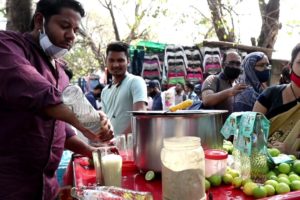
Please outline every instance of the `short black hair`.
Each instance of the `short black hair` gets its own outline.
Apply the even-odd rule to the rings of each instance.
[[[56,15],[60,13],[62,8],[69,8],[74,10],[77,12],[83,17],[85,16],[85,11],[81,3],[76,0],[39,0],[36,5],[35,15],[37,12],[42,13],[45,18],[45,22],[46,24],[49,20],[51,16]],[[32,31],[34,28],[34,16],[31,21],[30,27]]]
[[[222,58],[222,65],[223,67],[227,58],[228,54],[232,53],[236,53],[240,56],[239,52],[237,51],[239,50],[233,49],[229,49],[225,51]]]
[[[106,86],[102,84],[100,82],[99,84],[95,86],[93,90],[96,90],[99,89],[101,90]]]
[[[192,83],[187,81],[185,85],[186,85],[186,87],[190,88],[193,92],[194,89],[194,84],[192,84]]]
[[[129,45],[126,43],[118,41],[119,42],[113,42],[109,44],[108,45],[106,49],[106,57],[110,51],[120,52],[124,52],[127,58],[129,57]]]

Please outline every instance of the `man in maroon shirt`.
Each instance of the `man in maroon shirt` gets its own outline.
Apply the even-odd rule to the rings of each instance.
[[[5,31],[0,32],[0,119],[0,199],[11,200],[17,200],[21,199],[28,200],[42,199],[51,200],[56,198],[58,191],[58,185],[55,174],[64,148],[89,156],[94,149],[81,141],[65,122],[69,123],[79,130],[89,139],[99,139],[103,141],[110,140],[113,136],[110,126],[104,113],[100,113],[101,117],[101,129],[97,136],[83,126],[69,108],[62,103],[61,98],[62,91],[68,84],[68,78],[64,71],[65,64],[60,58],[71,48],[74,43],[81,19],[85,14],[81,4],[74,0],[40,0],[37,4],[37,8],[32,21],[32,32],[23,34]]]

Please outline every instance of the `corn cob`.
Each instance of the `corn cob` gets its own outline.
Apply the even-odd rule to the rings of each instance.
[[[193,106],[193,100],[189,99],[187,100],[186,100],[174,106],[172,106],[168,109],[172,112],[174,112],[178,110],[182,110],[187,108],[191,106],[192,104]]]

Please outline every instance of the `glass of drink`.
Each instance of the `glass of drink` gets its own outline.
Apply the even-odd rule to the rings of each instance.
[[[102,176],[102,185],[108,186],[112,186],[121,187],[122,169],[122,158],[119,154],[117,148],[114,146],[109,146],[105,147],[100,147],[99,149],[101,153],[101,157],[100,161]]]

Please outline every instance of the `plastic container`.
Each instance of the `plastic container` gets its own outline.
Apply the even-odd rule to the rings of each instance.
[[[264,183],[267,179],[266,175],[269,169],[268,164],[267,142],[269,127],[269,122],[263,115],[252,112],[247,116],[245,117],[245,121],[248,122],[251,114],[256,116],[250,119],[254,120],[251,124],[250,128],[246,127],[249,132],[251,132],[251,137],[247,140],[251,142],[249,142],[242,148],[238,145],[243,141],[242,139],[246,138],[241,131],[235,136],[233,141],[234,149],[232,153],[234,160],[234,169],[238,171],[241,175],[243,179],[250,178],[257,183]]]
[[[204,155],[205,153],[205,177],[209,177],[213,175],[224,175],[225,171],[226,171],[228,154],[226,151],[215,149],[206,149]]]
[[[204,153],[200,142],[200,138],[196,137],[171,137],[163,140],[163,148],[161,151],[162,173],[162,181],[163,199],[182,200],[202,200],[206,199],[205,190],[205,181],[204,172],[205,168],[204,161]]]
[[[92,131],[95,134],[99,133],[101,127],[100,126],[100,116],[99,114],[90,103],[86,98],[82,91],[80,87],[76,85],[68,85],[64,90],[62,94],[62,100],[65,105],[69,106],[71,110],[75,113],[78,119],[83,125],[85,127]],[[89,140],[89,144],[93,146],[106,146],[106,144],[105,143],[97,142]]]

